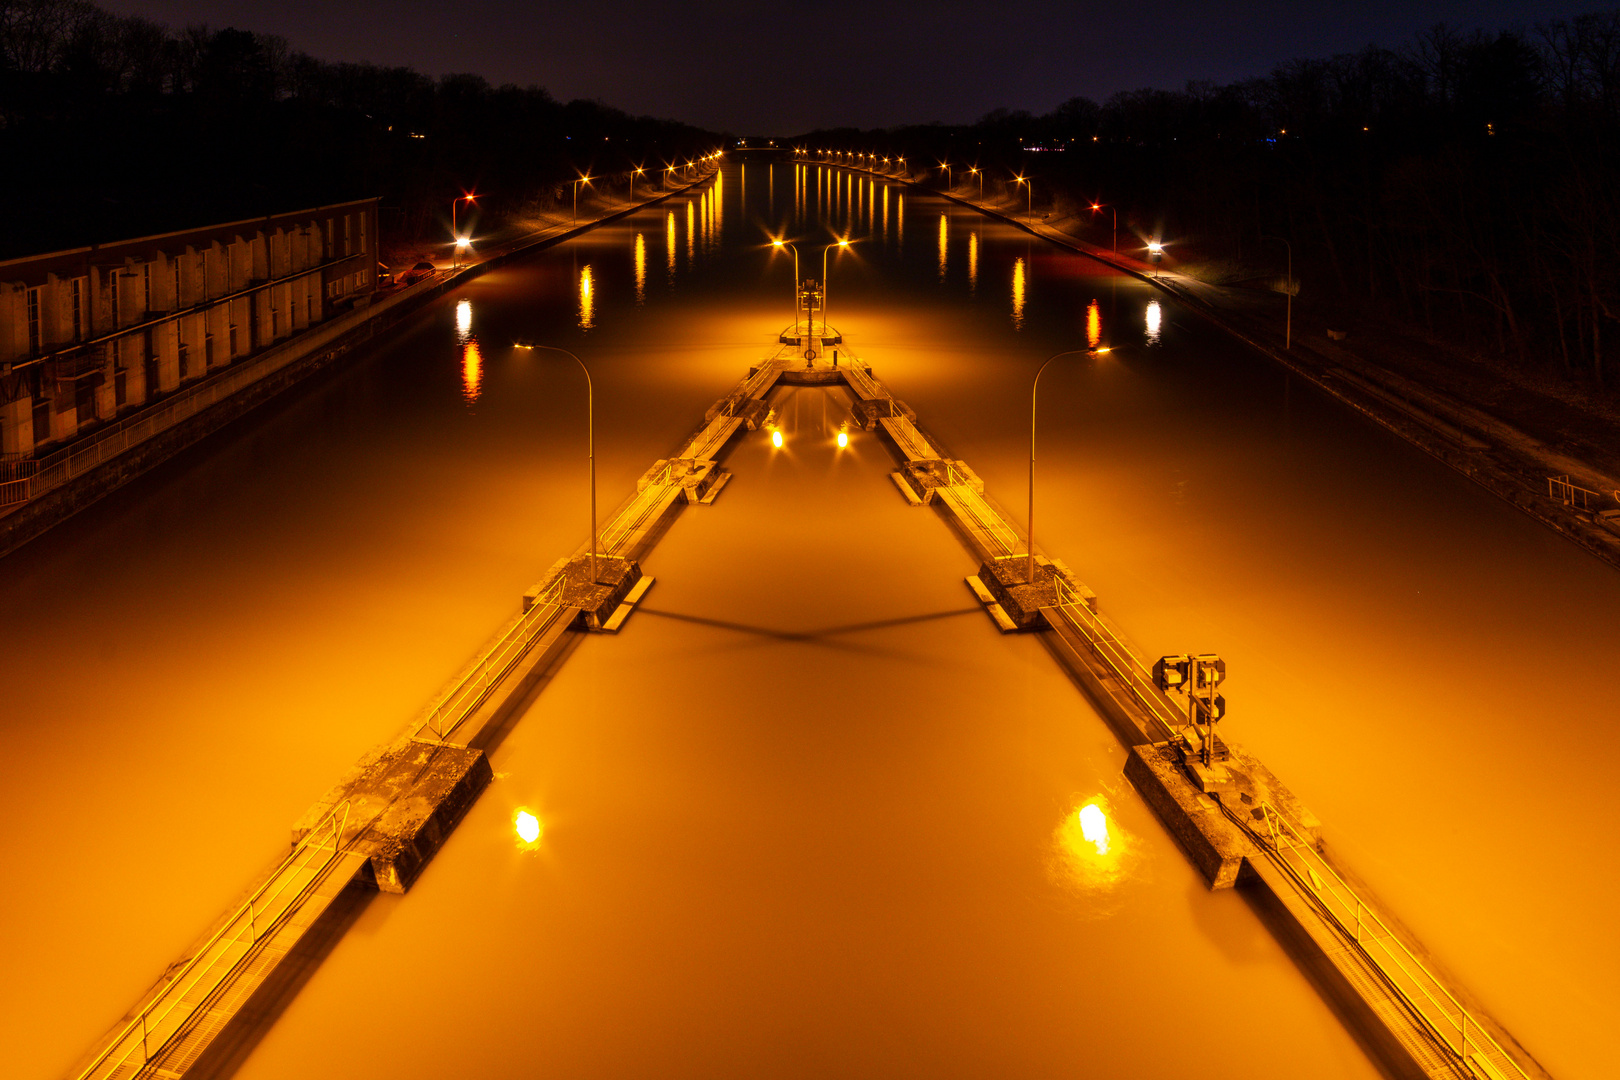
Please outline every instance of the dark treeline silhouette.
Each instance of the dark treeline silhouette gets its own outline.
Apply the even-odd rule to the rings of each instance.
[[[1098,243],[1109,244],[1110,216],[1085,211],[1093,199],[1119,207],[1122,250],[1159,236],[1188,269],[1217,281],[1281,276],[1286,249],[1271,236],[1291,241],[1301,304],[1331,318],[1394,318],[1518,367],[1539,367],[1612,384],[1620,347],[1620,170],[1620,12],[1612,11],[1510,31],[1464,33],[1437,25],[1407,47],[1285,63],[1267,76],[1228,85],[1191,84],[1181,91],[1144,90],[1117,94],[1101,104],[1075,97],[1044,117],[998,109],[969,126],[926,125],[878,132],[822,131],[803,136],[799,145],[907,157],[907,169],[942,187],[948,161],[956,190],[976,197],[978,180],[967,167],[985,169],[985,192],[1058,219],[1076,217]],[[1020,172],[1034,181],[1028,192],[1010,178]]]
[[[382,196],[384,236],[448,240],[449,201],[462,191],[479,190],[483,224],[567,204],[576,170],[622,173],[630,167],[689,158],[718,144],[714,136],[680,123],[631,116],[593,101],[556,102],[542,87],[491,86],[478,75],[427,76],[407,68],[325,62],[292,50],[277,36],[193,26],[177,32],[143,18],[114,16],[82,0],[0,0],[0,216],[0,258],[228,220],[357,197]]]

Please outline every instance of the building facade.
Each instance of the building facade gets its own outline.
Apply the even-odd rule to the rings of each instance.
[[[10,462],[42,456],[99,427],[370,300],[377,289],[377,200],[367,199],[287,213],[0,262],[0,450]]]

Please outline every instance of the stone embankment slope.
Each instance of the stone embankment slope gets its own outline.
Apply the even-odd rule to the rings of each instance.
[[[1053,223],[974,199],[936,191],[946,197],[1149,282],[1217,325],[1613,565],[1620,567],[1620,421],[1565,399],[1515,382],[1479,364],[1464,364],[1391,327],[1377,333],[1347,332],[1332,338],[1320,319],[1295,316],[1291,346],[1286,341],[1284,297],[1252,288],[1213,285],[1171,270],[1160,270],[1127,253],[1116,253],[1061,230]],[[876,173],[872,176],[911,183],[910,179]]]

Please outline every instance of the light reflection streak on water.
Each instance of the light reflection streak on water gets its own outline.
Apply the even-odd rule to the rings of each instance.
[[[1092,919],[1107,917],[1114,910],[1113,897],[1120,885],[1134,876],[1140,859],[1134,838],[1120,827],[1107,796],[1099,795],[1071,809],[1054,830],[1052,872],[1058,882],[1083,902],[1083,916]]]
[[[472,310],[470,300],[461,298],[456,305],[456,314],[457,338],[458,342],[464,342],[470,333],[472,321]]]
[[[713,242],[716,249],[720,246],[723,223],[724,191],[724,182],[723,173],[716,172],[713,186],[714,199],[713,208]]]
[[[687,256],[689,271],[695,262],[695,205],[689,199],[686,204],[686,240]]]
[[[594,285],[592,267],[588,264],[581,269],[579,284],[579,328],[588,330],[594,328]]]
[[[1023,257],[1018,257],[1015,262],[1013,270],[1012,289],[1012,319],[1015,330],[1021,330],[1024,322],[1025,290],[1025,263]]]
[[[897,192],[896,202],[897,204],[897,248],[903,250],[904,230],[904,214],[905,196],[903,192]]]
[[[978,233],[975,231],[970,233],[968,260],[968,267],[970,291],[976,291],[978,253],[979,245]]]
[[[667,266],[669,281],[673,284],[676,269],[677,255],[677,229],[675,215],[671,209],[666,215],[666,236]]]
[[[1151,346],[1158,346],[1161,342],[1161,332],[1162,310],[1157,300],[1149,300],[1146,310],[1146,343]]]
[[[938,266],[939,278],[941,282],[945,281],[947,273],[948,241],[948,216],[943,212],[940,217],[938,236]]]
[[[889,219],[889,187],[885,184],[882,194],[882,213],[881,217],[882,225],[882,238],[885,244],[887,240]]]
[[[646,265],[647,260],[645,235],[639,231],[635,236],[634,255],[635,277],[635,292],[637,305],[644,303],[645,299]]]
[[[1086,333],[1088,344],[1091,348],[1096,348],[1101,342],[1101,316],[1099,302],[1094,298],[1089,305],[1086,312]]]
[[[481,393],[481,378],[482,374],[481,351],[476,337],[470,335],[462,341],[462,367],[463,397],[466,404],[470,406],[476,403]]]

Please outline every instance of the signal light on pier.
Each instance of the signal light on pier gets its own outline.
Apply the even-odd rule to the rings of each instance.
[[[1213,687],[1223,682],[1226,675],[1226,662],[1214,654],[1201,654],[1191,658],[1195,688],[1202,690]]]
[[[1191,657],[1183,654],[1164,656],[1155,662],[1152,672],[1154,683],[1160,690],[1166,692],[1184,687],[1190,676]]]
[[[1210,725],[1222,719],[1225,715],[1226,707],[1224,696],[1219,693],[1204,697],[1193,696],[1193,701],[1197,716],[1197,722],[1206,725]]]

